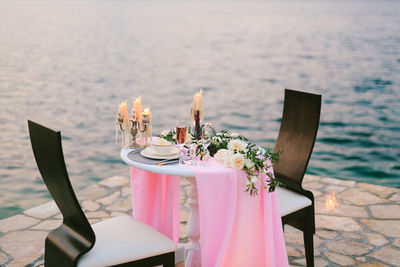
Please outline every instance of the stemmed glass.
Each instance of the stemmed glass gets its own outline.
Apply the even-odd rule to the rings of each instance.
[[[182,150],[184,143],[185,145],[187,130],[187,125],[186,121],[182,120],[178,120],[176,123],[176,141],[179,147],[179,165],[181,165],[183,164],[182,159]]]
[[[201,134],[201,140],[204,152],[204,153],[206,152],[208,147],[211,143],[212,142],[213,132],[211,127],[211,123],[204,123]]]

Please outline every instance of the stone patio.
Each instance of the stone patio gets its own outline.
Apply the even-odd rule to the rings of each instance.
[[[400,266],[400,189],[391,188],[329,178],[306,175],[304,182],[304,187],[313,191],[316,201],[316,224],[317,230],[314,238],[315,256],[315,266]],[[0,221],[0,266],[43,266],[43,260],[44,240],[48,232],[60,225],[62,217],[54,203],[49,202]],[[92,224],[111,217],[132,213],[130,194],[129,179],[122,177],[116,176],[104,180],[76,193],[89,220]],[[302,232],[286,225],[285,230],[285,237],[290,266],[305,266],[304,249]],[[180,242],[187,242],[185,227],[189,212],[186,202],[186,192],[190,183],[182,180],[181,187],[181,227]],[[336,193],[338,204],[334,211],[326,211],[325,206],[325,200],[327,195],[332,192]]]

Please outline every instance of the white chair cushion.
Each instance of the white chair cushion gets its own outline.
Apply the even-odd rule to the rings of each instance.
[[[302,195],[288,189],[287,189],[279,187],[276,189],[277,193],[280,212],[281,217],[282,217],[296,211],[306,207],[312,205],[312,201],[308,198]]]
[[[93,248],[79,259],[77,267],[101,267],[119,264],[175,251],[177,246],[176,243],[171,240],[151,227],[128,216],[120,216],[91,225],[96,235],[96,240]]]

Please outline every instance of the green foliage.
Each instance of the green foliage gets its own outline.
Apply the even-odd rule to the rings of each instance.
[[[232,153],[241,153],[245,160],[250,160],[251,164],[245,164],[243,169],[246,173],[248,179],[245,192],[249,192],[251,196],[258,195],[257,181],[261,182],[264,189],[268,189],[268,192],[272,192],[279,186],[283,186],[283,184],[274,177],[271,167],[279,161],[279,153],[274,153],[271,148],[263,148],[251,143],[248,143],[248,139],[242,135],[231,132],[227,130],[223,130],[218,132],[212,127],[212,134],[213,132],[212,141],[206,152],[202,145],[201,140],[197,139],[196,141],[192,135],[190,129],[189,129],[188,133],[191,144],[196,144],[196,154],[203,161],[204,156],[208,154],[213,157],[220,149],[228,149],[228,145],[231,140],[239,140],[247,143],[246,149],[240,151],[235,149]],[[160,137],[176,144],[175,135],[175,130],[171,131],[164,131]]]

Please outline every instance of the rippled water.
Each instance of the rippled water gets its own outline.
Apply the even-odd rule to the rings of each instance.
[[[112,175],[128,175],[128,168],[119,158],[120,145],[114,143],[114,117],[118,104],[125,99],[131,100],[140,95],[153,112],[154,132],[174,127],[175,120],[189,116],[190,103],[197,88],[203,87],[207,121],[212,121],[216,128],[226,128],[243,133],[259,144],[273,146],[278,133],[282,109],[284,88],[298,89],[323,94],[323,102],[320,129],[308,173],[379,184],[400,188],[400,15],[400,3],[395,1],[169,1],[72,1],[68,2],[34,1],[23,2],[1,1],[0,9],[0,219],[43,202],[50,198],[36,168],[29,142],[26,119],[32,119],[62,131],[64,150],[71,179],[75,188],[81,188]]]

